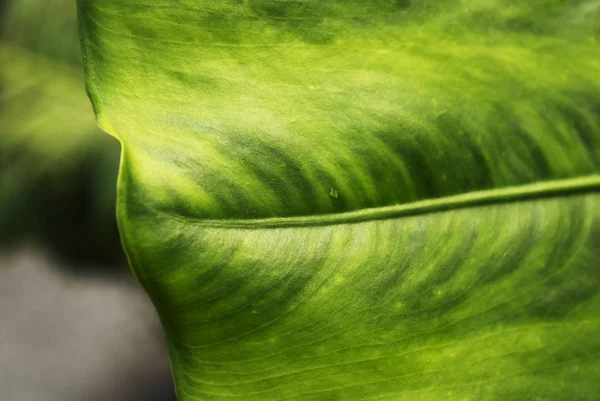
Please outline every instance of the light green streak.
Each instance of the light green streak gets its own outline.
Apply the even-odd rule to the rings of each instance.
[[[421,201],[405,204],[327,215],[280,218],[236,220],[195,220],[174,215],[173,218],[208,227],[253,228],[264,228],[342,224],[415,215],[490,204],[522,201],[530,199],[542,198],[588,192],[597,192],[600,188],[600,175],[565,180],[549,181],[515,187],[500,188],[486,191],[481,191],[441,198]]]

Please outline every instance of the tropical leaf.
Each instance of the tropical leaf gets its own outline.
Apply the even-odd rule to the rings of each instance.
[[[480,0],[452,1],[279,1],[253,0],[216,2],[161,0],[150,2],[79,0],[79,17],[89,92],[100,126],[123,143],[117,207],[122,238],[133,271],[154,302],[166,331],[178,395],[181,400],[421,400],[596,399],[600,393],[600,188],[600,8],[596,2]]]
[[[28,163],[34,160],[45,169],[50,169],[54,166],[71,163],[96,143],[106,143],[101,137],[92,134],[98,130],[89,114],[90,107],[85,97],[81,64],[81,53],[77,46],[76,14],[74,6],[69,8],[66,0],[22,0],[9,2],[2,19],[0,43],[0,85],[1,118],[3,134],[1,138],[4,153],[17,152],[33,154]],[[20,170],[26,166],[18,166]]]
[[[7,41],[20,48],[28,50],[35,54],[41,55],[77,67],[81,67],[81,53],[78,40],[75,4],[70,0],[7,0],[2,15],[2,23],[0,27],[0,34],[3,40]]]
[[[122,259],[114,220],[115,178],[118,149],[111,139],[101,134],[95,123],[85,91],[81,54],[78,42],[75,3],[63,0],[20,0],[7,2],[0,24],[0,242],[12,241],[27,237],[36,236],[55,246],[62,254],[81,259],[109,262]]]

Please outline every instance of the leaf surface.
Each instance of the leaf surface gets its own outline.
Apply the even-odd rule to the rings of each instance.
[[[151,2],[79,0],[79,18],[89,92],[100,126],[122,142],[118,211],[122,239],[134,273],[154,302],[166,330],[179,399],[186,400],[423,400],[594,399],[600,392],[600,266],[600,174],[600,9],[595,2],[480,0],[454,1],[159,1]]]

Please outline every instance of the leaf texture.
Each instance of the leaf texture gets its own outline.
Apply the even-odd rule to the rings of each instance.
[[[453,1],[173,1],[144,2],[79,0],[79,18],[89,92],[100,126],[122,142],[118,211],[122,238],[134,272],[154,302],[167,334],[178,395],[181,400],[269,399],[284,400],[593,399],[600,391],[595,379],[600,372],[599,224],[600,154],[600,8],[594,2],[481,0]]]

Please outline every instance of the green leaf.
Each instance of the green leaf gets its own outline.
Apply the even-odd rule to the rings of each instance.
[[[446,400],[595,399],[600,392],[600,78],[600,8],[596,2],[547,0],[385,1],[331,0],[158,1],[148,2],[79,0],[79,18],[89,92],[100,126],[123,143],[117,207],[122,239],[133,271],[155,304],[167,335],[178,396],[182,400]]]
[[[0,243],[38,236],[67,252],[80,258],[107,261],[121,260],[113,216],[115,195],[114,180],[117,174],[114,164],[118,158],[118,147],[111,139],[101,133],[95,123],[85,89],[80,47],[78,41],[75,3],[63,0],[16,0],[6,2],[2,11],[0,25]]]
[[[1,16],[0,35],[3,41],[10,42],[15,46],[46,57],[80,68],[81,64],[81,53],[77,33],[76,10],[75,4],[70,0],[5,0],[2,5],[3,9]]]

